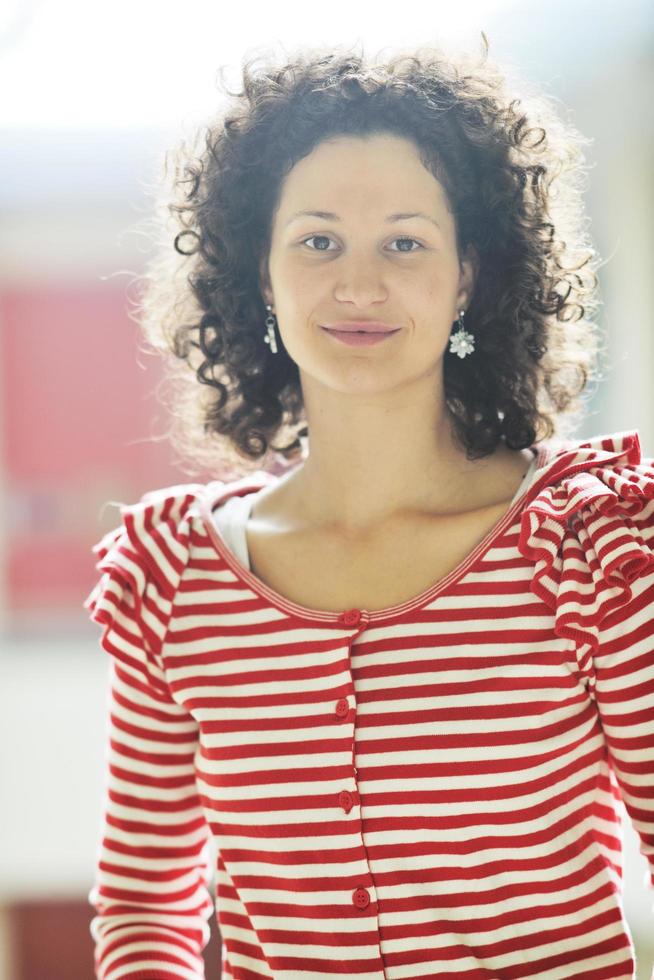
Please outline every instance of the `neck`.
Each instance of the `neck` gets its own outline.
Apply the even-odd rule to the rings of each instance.
[[[472,505],[480,476],[496,468],[497,456],[475,461],[467,460],[464,450],[455,443],[450,416],[441,402],[433,398],[433,384],[429,401],[385,392],[383,405],[378,398],[351,398],[333,390],[322,390],[320,401],[305,394],[305,407],[309,429],[308,457],[293,474],[292,510],[302,524],[326,527],[347,534],[365,534],[392,518],[424,513],[458,513]],[[498,453],[509,453],[502,445]]]

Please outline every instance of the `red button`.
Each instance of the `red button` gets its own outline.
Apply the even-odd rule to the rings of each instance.
[[[339,795],[339,802],[342,807],[346,813],[349,813],[353,806],[353,800],[352,796],[348,790],[342,790]]]
[[[361,619],[361,611],[358,609],[351,609],[344,612],[340,615],[340,621],[347,625],[355,625],[359,623]]]
[[[340,718],[344,718],[348,716],[349,710],[349,705],[347,699],[339,699],[336,704],[336,709],[335,707],[336,715]]]
[[[357,908],[364,909],[370,904],[370,897],[367,889],[358,886],[353,893],[353,903]]]

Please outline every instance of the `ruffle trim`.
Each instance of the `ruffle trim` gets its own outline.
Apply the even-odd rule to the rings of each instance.
[[[204,486],[200,484],[185,484],[149,491],[136,504],[110,503],[120,508],[122,524],[106,533],[91,549],[100,558],[94,567],[102,574],[83,604],[91,619],[103,626],[102,647],[117,659],[133,667],[139,667],[150,684],[161,690],[165,689],[161,659],[161,646],[172,608],[172,601],[188,558],[191,529],[192,507]],[[140,634],[136,639],[120,620],[135,622]],[[137,639],[139,643],[139,660],[134,659]]]
[[[559,636],[588,643],[597,650],[599,642],[599,628],[606,618],[632,599],[631,584],[640,576],[654,571],[654,468],[652,460],[642,460],[639,434],[635,430],[597,437],[578,443],[566,441],[544,462],[541,474],[535,473],[532,489],[539,488],[522,513],[518,547],[523,556],[536,562],[531,590],[556,612],[555,631]]]

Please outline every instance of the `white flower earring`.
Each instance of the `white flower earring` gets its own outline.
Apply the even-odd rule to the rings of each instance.
[[[275,329],[276,319],[275,315],[272,311],[272,307],[270,304],[266,304],[266,308],[269,312],[265,322],[267,330],[266,334],[264,336],[264,342],[269,344],[272,353],[277,353],[278,350],[276,340]]]
[[[457,332],[450,336],[450,352],[459,356],[460,359],[475,351],[473,334],[466,331],[464,327],[464,322],[465,310],[459,310],[457,323],[459,328]]]

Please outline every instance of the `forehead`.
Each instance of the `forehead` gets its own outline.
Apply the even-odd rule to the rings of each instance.
[[[302,208],[330,210],[329,204],[340,200],[363,201],[369,206],[382,198],[384,207],[395,205],[397,210],[418,210],[417,205],[448,206],[445,190],[441,183],[421,161],[419,149],[412,141],[396,135],[376,134],[364,137],[354,136],[331,138],[315,146],[309,154],[297,161],[285,179],[280,203],[285,212]]]

